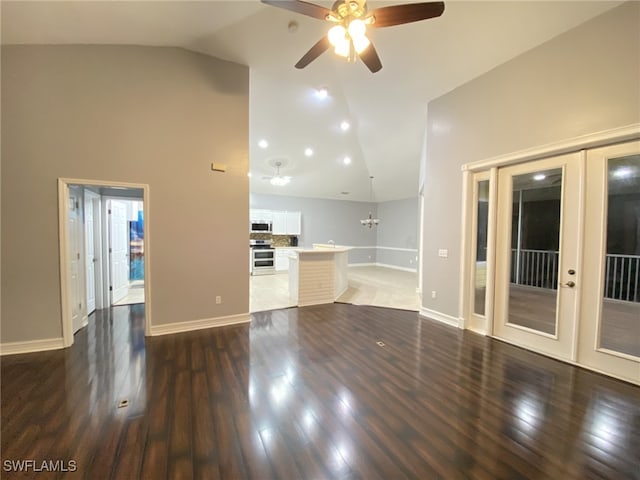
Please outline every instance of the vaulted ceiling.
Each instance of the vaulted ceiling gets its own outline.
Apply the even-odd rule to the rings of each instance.
[[[497,1],[449,1],[441,18],[376,30],[370,32],[384,68],[374,75],[360,62],[349,64],[329,51],[301,71],[292,66],[327,30],[327,23],[254,1],[230,1],[142,1],[2,2],[2,44],[105,44],[177,46],[250,66],[250,156],[251,192],[355,200],[370,200],[370,175],[374,178],[374,200],[381,201],[412,197],[418,194],[419,163],[424,142],[428,102],[530,49],[621,3],[608,1]],[[267,179],[276,173],[275,163],[281,163],[281,174],[293,177],[288,186],[272,186]],[[369,2],[369,9],[413,1],[398,2]],[[329,91],[324,101],[315,94],[322,86]],[[351,126],[345,131],[339,127],[344,120]],[[265,149],[259,146],[260,139],[269,143]],[[307,148],[314,150],[311,156],[304,155]],[[332,3],[320,1],[321,5],[330,8]],[[352,160],[345,166],[345,156]]]

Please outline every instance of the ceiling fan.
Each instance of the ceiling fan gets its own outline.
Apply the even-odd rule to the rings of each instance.
[[[331,9],[299,0],[260,0],[266,4],[271,5],[315,18],[327,21],[333,25],[329,30],[327,35],[320,40],[295,64],[296,68],[301,69],[305,67],[327,50],[333,46],[336,54],[352,61],[359,57],[372,73],[379,71],[383,66],[373,45],[366,34],[367,27],[381,28],[419,21],[440,16],[444,10],[444,2],[429,2],[397,5],[378,8],[368,13],[366,0],[336,0]]]

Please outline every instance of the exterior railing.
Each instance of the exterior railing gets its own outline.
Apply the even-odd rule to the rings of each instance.
[[[519,259],[517,249],[512,249],[511,260],[511,283],[549,289],[557,289],[559,252],[555,251],[521,249]],[[607,254],[605,262],[605,283],[604,294],[605,298],[634,302],[640,302],[640,255],[631,255]]]
[[[512,249],[511,268],[511,283],[550,289],[557,289],[558,269],[559,251],[532,250],[521,249],[519,259],[517,249]]]
[[[640,256],[611,254],[606,255],[606,268],[605,297],[620,300],[635,302],[640,302]]]

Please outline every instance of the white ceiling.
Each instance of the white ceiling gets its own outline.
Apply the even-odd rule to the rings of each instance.
[[[121,44],[177,46],[251,66],[250,133],[251,192],[369,201],[369,175],[374,176],[374,198],[376,202],[417,196],[419,164],[423,143],[428,102],[527,50],[621,3],[609,1],[497,1],[447,1],[443,17],[384,29],[371,29],[370,34],[384,66],[380,72],[372,75],[362,63],[349,64],[328,51],[302,71],[292,66],[327,31],[327,23],[262,4],[258,0],[232,1],[109,1],[2,2],[2,44]],[[293,176],[289,186],[275,187],[262,177],[275,174],[272,164],[279,160],[283,162],[282,174]],[[331,96],[322,103],[313,95],[316,87],[328,87]],[[387,5],[410,2],[369,2],[369,9]],[[340,131],[339,123],[346,119],[352,124],[347,132]],[[289,33],[288,24],[293,20],[299,23],[296,33]],[[264,138],[270,143],[268,149],[259,148],[258,141]],[[309,159],[303,153],[307,146],[315,151]],[[353,160],[348,167],[341,162],[345,155]],[[318,1],[328,8],[332,2]]]

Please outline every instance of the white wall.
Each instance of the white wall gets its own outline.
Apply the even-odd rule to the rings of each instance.
[[[153,324],[157,325],[248,313],[247,236],[248,208],[248,152],[249,68],[176,48],[117,46],[3,46],[1,62],[2,247],[2,343],[61,338],[61,319],[58,230],[57,181],[59,177],[148,184],[150,192],[150,245]],[[229,166],[226,174],[215,174],[210,169],[211,161],[221,161]],[[223,304],[215,305],[215,295],[223,296]]]
[[[427,143],[424,190],[425,202],[424,220],[423,291],[438,290],[438,299],[423,297],[423,307],[458,318],[459,259],[460,255],[462,176],[460,169],[463,164],[546,144],[640,122],[640,2],[627,2],[535,48],[428,104]],[[449,259],[438,258],[438,248],[448,248]]]

